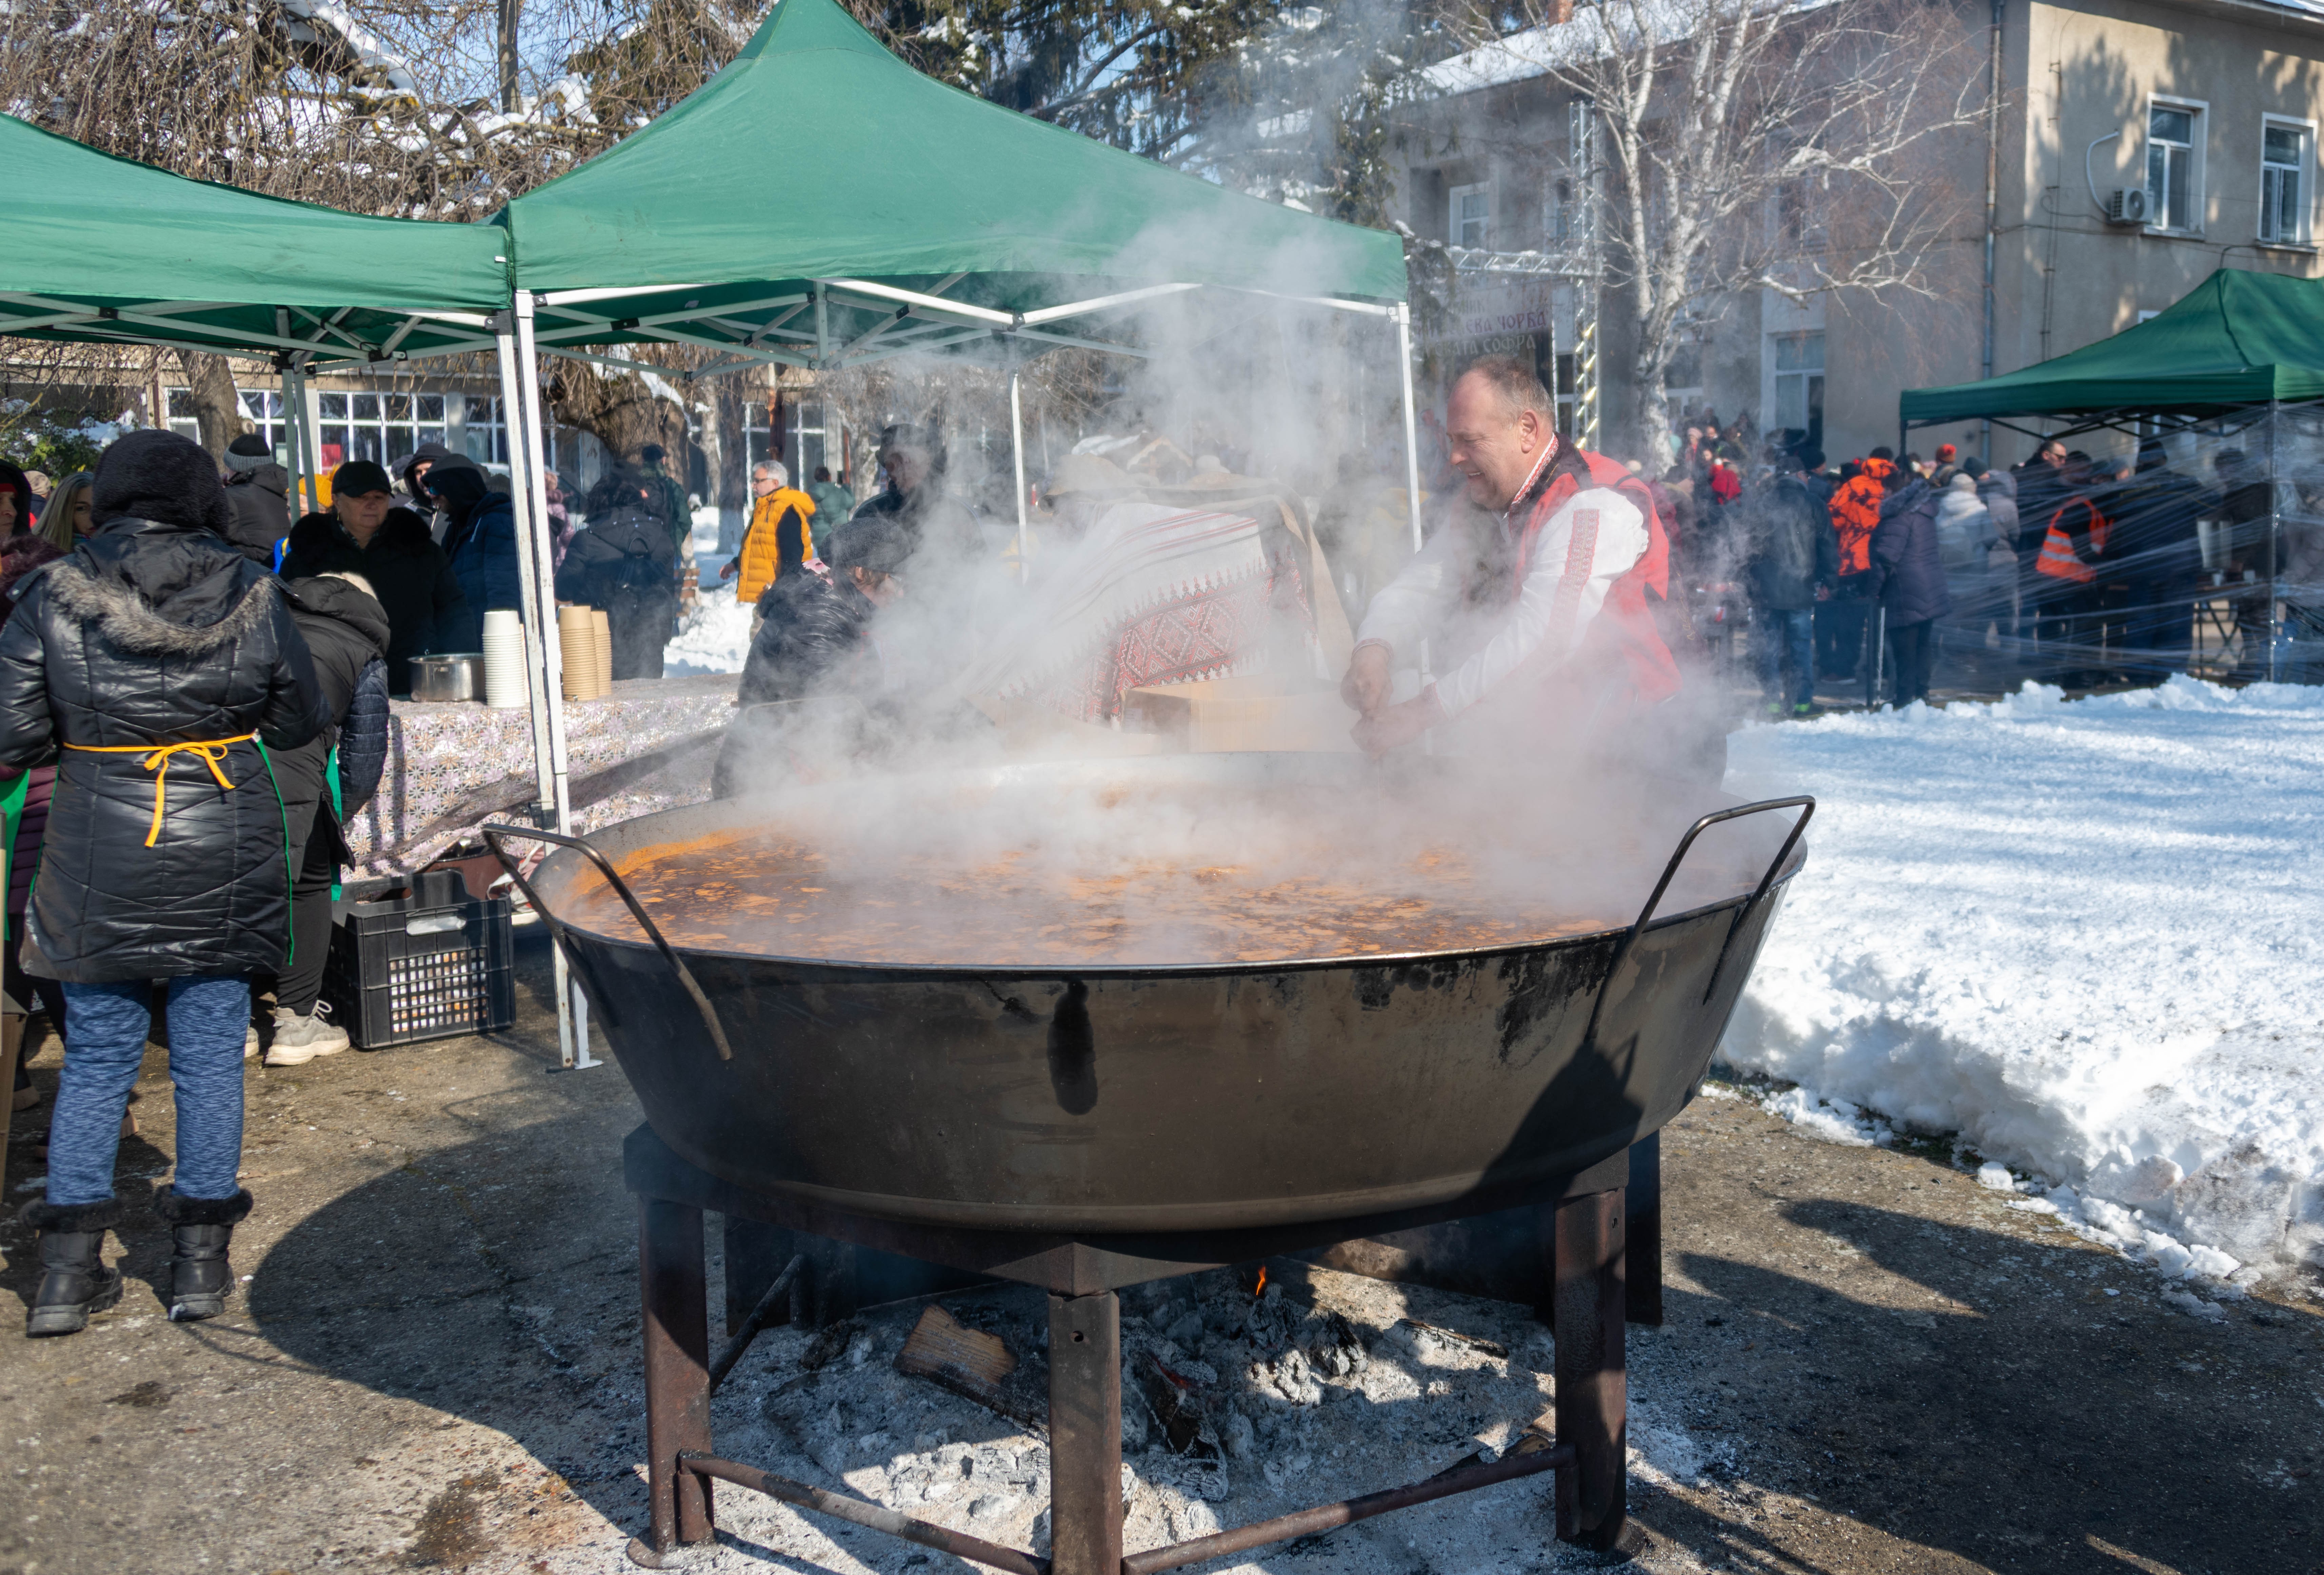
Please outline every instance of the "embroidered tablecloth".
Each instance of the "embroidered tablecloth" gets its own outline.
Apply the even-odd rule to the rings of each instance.
[[[388,760],[375,799],[344,829],[360,870],[375,873],[418,869],[456,843],[475,840],[481,822],[518,813],[537,797],[530,714],[525,708],[496,710],[474,703],[429,704],[397,700],[392,704]],[[648,813],[707,799],[719,733],[733,718],[738,676],[710,676],[616,682],[607,698],[565,704],[565,720],[574,829],[580,833]]]

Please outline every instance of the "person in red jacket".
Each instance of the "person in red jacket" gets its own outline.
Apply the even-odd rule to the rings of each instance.
[[[1655,627],[1650,601],[1667,594],[1668,542],[1649,492],[1623,465],[1559,439],[1553,401],[1530,367],[1509,356],[1488,356],[1471,364],[1452,388],[1446,423],[1452,465],[1466,479],[1471,514],[1447,521],[1369,606],[1341,693],[1361,715],[1354,737],[1368,752],[1378,756],[1455,722],[1462,744],[1572,756],[1592,752],[1679,690],[1677,666]],[[1430,681],[1412,699],[1391,705],[1392,671],[1422,667],[1425,644]]]

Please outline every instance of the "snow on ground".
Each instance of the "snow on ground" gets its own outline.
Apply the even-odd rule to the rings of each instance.
[[[682,617],[678,632],[665,648],[665,674],[673,677],[742,672],[749,648],[752,609],[738,603],[732,581],[722,585],[706,579],[694,609]]]
[[[2002,701],[1750,728],[1732,740],[1729,790],[1756,797],[1805,790],[1819,797],[1807,867],[1795,880],[1722,1049],[1727,1062],[1801,1085],[1771,1102],[1784,1114],[1840,1141],[1888,1141],[1889,1125],[1953,1133],[1992,1160],[1993,1183],[2176,1276],[2246,1280],[2289,1261],[2324,1257],[2324,688],[2262,684],[2237,692],[2178,677],[2158,689],[2071,700],[2034,684]]]
[[[693,530],[687,545],[697,569],[698,591],[696,608],[682,617],[678,632],[665,648],[665,674],[673,677],[742,672],[749,648],[751,609],[737,604],[734,582],[719,580],[719,572],[733,554],[718,551],[720,520],[717,508],[706,506],[692,511]]]

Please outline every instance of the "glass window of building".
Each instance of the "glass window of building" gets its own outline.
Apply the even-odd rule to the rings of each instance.
[[[2308,240],[2306,168],[2309,161],[2310,128],[2301,124],[2271,122],[2264,123],[2259,235],[2262,241],[2283,244],[2302,244]]]
[[[1821,447],[1824,398],[1824,336],[1821,331],[1773,335],[1775,368],[1775,426],[1784,430],[1804,432],[1807,446]]]
[[[2147,180],[2150,223],[2161,228],[2188,230],[2200,228],[2200,193],[2194,174],[2200,111],[2190,106],[2157,104],[2151,106],[2148,130]]]
[[[1490,187],[1485,183],[1453,188],[1451,194],[1450,244],[1465,248],[1482,249],[1489,245],[1491,216]]]
[[[349,460],[368,459],[393,471],[424,441],[443,442],[446,428],[443,395],[439,394],[324,392],[318,395],[318,465],[326,472]]]

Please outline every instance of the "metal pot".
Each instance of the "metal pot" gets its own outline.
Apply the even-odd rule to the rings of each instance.
[[[1442,1205],[1582,1171],[1657,1128],[1693,1097],[1800,856],[1772,808],[1708,793],[1655,817],[1678,844],[1637,921],[1624,928],[1471,952],[1176,967],[964,968],[778,958],[576,928],[564,921],[595,861],[761,822],[767,801],[718,802],[640,818],[579,839],[488,825],[486,838],[506,864],[514,838],[565,844],[521,882],[565,949],[657,1134],[689,1163],[737,1186],[914,1224],[1044,1231],[1157,1231],[1263,1227]],[[1010,781],[1111,773],[1183,776],[1225,791],[1289,772],[1327,779],[1347,764],[1336,756],[1208,755],[1131,762],[1021,765],[993,773]],[[1743,817],[1728,860],[1698,854],[1695,880],[1672,881],[1707,822]]]
[[[412,698],[417,701],[438,703],[482,701],[484,695],[483,658],[480,653],[459,653],[420,657],[411,659]]]

